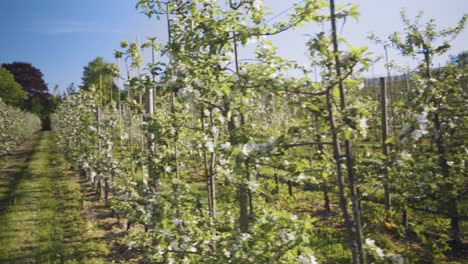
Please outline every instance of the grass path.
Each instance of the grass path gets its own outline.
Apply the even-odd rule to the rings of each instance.
[[[66,172],[66,165],[61,155],[57,154],[54,147],[53,136],[51,132],[42,132],[35,135],[12,155],[3,158],[0,162],[0,263],[109,263],[109,259],[104,258],[111,253],[105,236],[111,235],[108,230],[101,230],[98,223],[91,222],[83,212],[91,210],[86,207],[88,194],[77,178],[70,177]]]

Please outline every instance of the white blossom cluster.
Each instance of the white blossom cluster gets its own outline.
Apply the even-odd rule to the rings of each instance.
[[[380,260],[388,259],[392,259],[395,263],[400,264],[404,264],[405,261],[403,256],[399,254],[391,254],[389,253],[387,254],[383,251],[384,250],[375,244],[375,240],[369,239],[371,238],[366,238],[364,247],[369,250],[373,252]]]
[[[407,142],[411,140],[418,141],[420,138],[429,133],[427,129],[428,125],[428,118],[427,120],[428,113],[424,111],[416,116],[415,122],[412,124],[408,123],[404,125],[400,131],[399,135],[401,139],[402,143],[403,143]]]
[[[12,150],[19,144],[23,142],[26,138],[30,136],[37,131],[41,129],[41,121],[36,115],[23,111],[19,109],[6,104],[0,99],[0,156]]]

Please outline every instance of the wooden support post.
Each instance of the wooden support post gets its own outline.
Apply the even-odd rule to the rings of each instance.
[[[382,143],[382,151],[383,155],[387,157],[389,151],[389,147],[386,141],[388,137],[388,125],[387,102],[387,92],[385,79],[383,76],[380,80],[380,88],[381,94],[380,93],[381,116],[381,121]],[[384,164],[383,172],[384,178],[385,209],[389,211],[391,207],[391,196],[389,188],[389,181],[387,165],[388,164]]]
[[[156,176],[154,171],[154,167],[152,163],[153,162],[151,156],[153,153],[154,147],[154,136],[152,133],[148,133],[147,138],[147,145],[148,153],[149,153],[147,158],[148,160],[148,182],[152,182],[153,186],[155,186],[156,182]],[[146,117],[145,116],[146,121],[149,121],[150,116],[154,114],[154,90],[153,88],[146,91],[145,99]]]

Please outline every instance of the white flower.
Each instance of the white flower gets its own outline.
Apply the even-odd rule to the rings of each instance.
[[[246,241],[250,239],[251,237],[252,236],[248,233],[242,233],[240,234],[240,238],[242,241]]]
[[[285,241],[286,239],[286,232],[282,229],[281,228],[278,232],[278,236],[279,235],[281,240]]]
[[[229,149],[231,147],[231,143],[230,142],[226,142],[226,143],[220,145],[221,149]]]
[[[315,256],[310,256],[310,260],[311,260],[310,264],[318,264],[317,260],[316,260]]]
[[[178,244],[176,241],[174,241],[170,243],[169,248],[171,250],[177,250],[179,249],[179,245]]]
[[[359,120],[359,127],[360,127],[362,131],[361,132],[364,137],[368,136],[367,135],[367,130],[368,126],[367,121],[368,119],[364,117]]]
[[[290,219],[293,221],[295,221],[299,218],[295,215],[291,215]]]
[[[317,260],[316,260],[315,256],[310,256],[306,257],[306,256],[301,255],[296,259],[298,263],[305,264],[318,264]]]
[[[375,247],[374,249],[377,254],[380,258],[384,258],[385,256],[384,252],[383,251],[380,247]]]
[[[216,126],[212,126],[211,129],[211,130],[213,134],[214,135],[218,135],[218,128]]]
[[[424,135],[428,133],[428,131],[423,129],[418,129],[411,132],[411,138],[414,140],[418,140]]]
[[[375,252],[380,258],[384,258],[386,256],[383,250],[379,247],[375,245],[375,241],[369,238],[366,238],[365,241],[366,246]]]
[[[275,143],[275,138],[271,137],[270,137],[268,141],[269,144],[272,145]]]
[[[308,258],[304,256],[300,255],[297,259],[298,263],[302,263],[305,264],[310,263]]]
[[[365,244],[369,246],[375,246],[375,241],[369,238],[366,238],[365,240]]]
[[[253,192],[255,192],[259,185],[258,183],[254,181],[250,181],[248,184],[249,191],[250,190]]]
[[[209,141],[205,143],[205,147],[207,148],[208,152],[213,153],[214,151],[214,146],[213,142]]]
[[[192,95],[194,92],[194,91],[193,87],[189,85],[189,86],[183,88],[178,91],[178,96],[181,98],[185,99],[189,99]]]
[[[423,112],[417,116],[416,120],[418,124],[424,124],[428,123],[427,117],[428,113],[427,112]]]
[[[197,249],[195,247],[191,246],[188,250],[190,251],[188,252],[197,252]]]
[[[171,166],[165,166],[165,171],[169,173],[173,170],[172,169]]]
[[[174,225],[174,226],[178,226],[183,224],[183,220],[176,218],[172,220],[172,221]]]
[[[131,250],[136,243],[135,241],[130,241],[128,245],[128,250]]]
[[[258,38],[252,37],[247,40],[247,45],[252,44],[256,44],[258,42]]]
[[[288,241],[292,241],[296,239],[295,234],[295,232],[289,232],[291,233],[287,233],[286,236]]]
[[[299,182],[305,180],[306,177],[305,176],[303,173],[300,173],[297,178],[297,182],[298,180]]]
[[[249,141],[249,143],[243,145],[242,152],[245,156],[249,156],[249,155],[255,148],[253,143],[252,145]]]
[[[95,171],[91,171],[90,174],[91,181],[94,181],[94,179],[96,176],[97,175]]]
[[[447,161],[447,165],[449,166],[453,166],[454,162],[452,161]]]
[[[176,79],[175,77],[171,77],[171,78],[167,80],[166,85],[169,86],[175,84],[177,80]],[[136,101],[135,102],[136,104]]]
[[[196,78],[197,79],[193,79],[193,84],[197,85],[195,86],[202,87],[203,85],[204,84],[200,81],[202,80],[200,80]]]
[[[394,258],[395,262],[398,264],[404,264],[404,258],[403,256],[399,254],[395,254],[393,258]]]
[[[258,11],[259,10],[262,8],[263,4],[263,2],[262,4],[263,0],[254,0],[252,5],[254,9]]]
[[[404,159],[409,159],[413,156],[411,154],[406,152],[407,151],[403,151],[401,154],[401,157]]]
[[[218,115],[218,119],[221,124],[224,124],[225,122],[225,121],[224,117],[220,115],[219,117]]]
[[[225,56],[230,60],[234,60],[234,53],[230,51],[229,51],[225,53]]]

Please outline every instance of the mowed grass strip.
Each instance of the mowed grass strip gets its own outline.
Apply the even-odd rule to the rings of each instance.
[[[54,150],[53,137],[51,132],[42,132],[36,137],[37,143],[23,165],[17,165],[17,171],[7,176],[15,178],[4,182],[9,182],[9,189],[4,196],[2,204],[7,206],[0,211],[0,263],[103,263],[100,257],[109,253],[106,244],[91,238],[86,233],[87,223],[82,214],[83,197],[79,185],[63,172],[64,166],[63,161]]]

